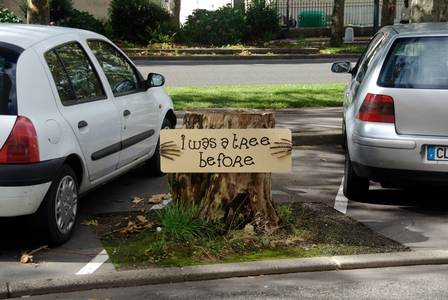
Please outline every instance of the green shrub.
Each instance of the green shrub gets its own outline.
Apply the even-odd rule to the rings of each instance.
[[[246,27],[245,22],[244,11],[240,9],[234,8],[230,6],[225,6],[215,11],[199,10],[194,11],[192,15],[189,16],[179,36],[182,41],[188,44],[202,44],[220,46],[230,44],[236,44],[242,42],[244,37]]]
[[[69,19],[73,14],[74,13],[73,4],[72,0],[52,0],[49,2],[50,14],[50,19],[51,21],[56,23],[57,24],[64,20]]]
[[[283,204],[284,205],[280,205],[277,210],[279,218],[283,224],[288,226],[296,224],[295,223],[295,217],[291,208],[289,205]]]
[[[62,21],[58,25],[68,27],[77,28],[92,31],[102,34],[105,32],[104,24],[99,20],[89,13],[84,11],[79,11],[74,9],[70,17]]]
[[[159,4],[155,3],[151,0],[135,0],[131,1],[127,0],[112,0],[109,10],[111,26],[113,34],[116,38],[146,45],[155,35],[169,30],[168,26],[170,19],[169,13]]]
[[[274,38],[278,35],[280,31],[279,18],[277,11],[273,5],[272,1],[266,0],[252,0],[249,5],[246,11],[246,22],[247,28],[246,41],[265,41],[270,40]]]
[[[156,212],[162,228],[162,233],[168,238],[175,241],[190,241],[203,238],[213,238],[217,233],[216,227],[208,223],[198,216],[198,209],[186,206],[177,203],[168,206],[165,208]]]
[[[21,23],[22,21],[21,19],[12,12],[9,10],[5,8],[0,8],[0,23]]]

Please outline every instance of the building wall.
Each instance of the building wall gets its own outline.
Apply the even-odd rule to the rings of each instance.
[[[79,10],[88,12],[101,19],[107,18],[108,14],[108,10],[111,0],[73,0],[74,7]],[[19,7],[22,0],[3,0],[4,6],[10,9],[23,18],[23,15]],[[166,5],[170,1],[164,0],[160,0],[162,4]],[[131,1],[133,0],[128,0]]]
[[[232,0],[182,0],[181,7],[181,15],[180,17],[181,23],[184,23],[189,15],[191,15],[194,10],[198,9],[215,10],[225,5],[233,3],[232,2]]]

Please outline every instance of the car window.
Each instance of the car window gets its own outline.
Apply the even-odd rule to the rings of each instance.
[[[46,53],[45,57],[56,85],[61,101],[63,105],[71,105],[101,99],[105,99],[105,94],[99,78],[95,71],[93,66],[89,60],[81,46],[77,43],[69,43],[54,49]]]
[[[91,40],[87,43],[98,60],[108,80],[112,90],[115,96],[119,96],[141,90],[140,89],[140,78],[132,65],[127,60],[124,56],[111,45],[109,43],[97,40]]]
[[[358,66],[356,67],[357,71],[356,77],[356,81],[362,83],[369,68],[373,58],[377,52],[381,49],[381,47],[386,39],[386,37],[384,33],[378,33],[372,40],[367,49],[364,53],[360,61]]]
[[[422,37],[418,38],[401,38],[396,40],[387,57],[379,78],[378,85],[385,87],[400,88],[440,89],[448,89],[448,37]]]
[[[0,115],[17,115],[17,102],[16,79],[17,61],[22,49],[11,49],[10,44],[6,47],[0,47]]]

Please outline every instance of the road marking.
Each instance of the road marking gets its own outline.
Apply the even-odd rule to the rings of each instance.
[[[107,254],[106,250],[103,250],[95,257],[80,270],[75,274],[78,275],[87,275],[92,274],[100,268],[109,258],[108,254]]]
[[[348,200],[343,194],[343,186],[344,178],[342,178],[342,181],[337,195],[335,199],[335,202],[334,209],[344,214],[348,213],[347,212]]]

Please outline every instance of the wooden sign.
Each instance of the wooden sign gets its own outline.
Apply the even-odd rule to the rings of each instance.
[[[161,167],[163,172],[168,173],[272,173],[291,172],[292,135],[290,129],[174,129],[174,130],[161,130]]]

